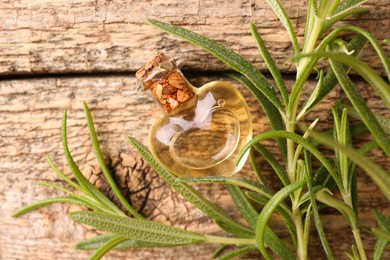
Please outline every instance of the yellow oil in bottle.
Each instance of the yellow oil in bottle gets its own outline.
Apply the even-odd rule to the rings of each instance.
[[[155,122],[149,133],[149,146],[153,154],[163,166],[176,175],[182,177],[223,176],[231,175],[239,171],[245,162],[247,155],[241,160],[240,164],[236,165],[237,154],[252,136],[252,129],[250,115],[248,107],[240,92],[227,82],[217,81],[208,83],[199,88],[193,87],[184,77],[175,65],[174,61],[162,56],[156,60],[160,61],[143,78],[137,75],[142,81],[148,80],[142,84],[148,87],[156,98],[165,109],[161,118]]]

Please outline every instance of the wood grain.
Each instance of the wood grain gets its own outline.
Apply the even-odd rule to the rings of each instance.
[[[207,217],[170,189],[128,144],[127,136],[132,135],[146,144],[148,131],[159,115],[159,109],[150,96],[137,90],[137,82],[133,73],[159,51],[182,58],[185,62],[184,69],[194,85],[198,86],[215,79],[229,80],[214,73],[227,70],[226,66],[200,49],[159,31],[145,24],[146,19],[152,18],[182,26],[215,40],[239,53],[263,71],[266,69],[249,31],[249,23],[254,22],[290,86],[293,82],[294,67],[286,60],[293,54],[288,35],[265,1],[223,0],[190,0],[186,1],[156,0],[1,0],[0,5],[0,75],[3,79],[0,83],[0,221],[0,259],[87,259],[91,252],[76,250],[73,245],[78,241],[97,235],[99,231],[71,222],[65,214],[81,208],[67,204],[56,204],[16,219],[10,216],[20,207],[39,200],[60,195],[58,191],[37,185],[41,181],[53,182],[59,185],[65,185],[48,167],[45,156],[49,154],[61,171],[70,176],[61,147],[61,122],[63,111],[68,109],[68,129],[69,145],[77,163],[87,178],[115,201],[114,197],[102,175],[92,151],[81,103],[85,100],[90,106],[106,162],[125,196],[139,210],[152,220],[207,234],[225,234]],[[218,245],[196,245],[176,248],[133,250],[108,253],[107,259],[194,259],[208,259]],[[359,218],[361,224],[369,227],[376,226],[370,209],[377,209],[390,216],[390,204],[364,172],[358,170]],[[363,27],[380,41],[390,37],[390,0],[373,0],[363,4],[371,12],[351,18],[348,22]],[[344,252],[350,250],[353,239],[348,225],[336,211],[324,210],[322,219],[336,259],[345,259]],[[332,121],[330,109],[335,100],[345,97],[338,87],[306,117],[307,124],[319,118],[319,129],[328,129]],[[240,219],[226,190],[220,185],[195,185],[196,189],[229,213]],[[306,1],[281,0],[297,32],[299,42],[303,41]],[[251,111],[255,134],[268,130],[269,123],[256,101],[246,89],[236,84],[247,100]],[[373,110],[389,118],[390,112],[366,84],[357,79],[359,91]],[[311,259],[326,259],[314,228],[310,237],[309,253]],[[362,58],[384,75],[382,67],[372,48],[368,45]],[[259,158],[269,186],[277,190],[280,186],[269,166]],[[390,160],[377,149],[369,155],[386,169],[390,171]],[[372,256],[375,241],[372,236],[362,233],[368,256]],[[276,217],[271,220],[271,225],[285,239],[288,235],[280,220]],[[248,163],[238,175],[254,179],[253,171]],[[314,80],[304,86],[302,99],[306,99],[314,88]],[[272,152],[276,152],[274,141],[263,142]],[[361,136],[356,142],[359,146],[368,140],[368,136]],[[386,52],[390,56],[390,45],[383,45]],[[386,251],[385,258],[390,258],[390,252]]]
[[[73,245],[80,240],[98,234],[94,229],[75,224],[67,218],[66,214],[80,208],[66,204],[56,204],[16,219],[10,215],[23,205],[42,199],[61,194],[49,188],[36,185],[41,181],[49,181],[60,185],[64,185],[49,168],[44,157],[50,155],[59,168],[69,175],[70,171],[66,165],[61,146],[60,131],[62,114],[64,109],[68,110],[69,145],[77,163],[87,178],[111,196],[93,154],[89,140],[82,108],[82,101],[86,101],[90,106],[106,161],[127,198],[150,219],[183,228],[208,234],[223,234],[215,224],[201,212],[190,205],[168,187],[135,152],[126,141],[127,136],[131,135],[146,143],[148,131],[158,116],[159,110],[156,103],[145,93],[138,91],[136,77],[124,75],[115,76],[65,77],[10,80],[0,82],[0,194],[2,200],[0,207],[0,259],[86,259],[89,253],[74,249]],[[134,250],[110,253],[105,259],[191,259],[196,255],[197,259],[208,259],[217,245],[198,245],[178,248]],[[370,210],[375,207],[388,216],[390,212],[389,203],[365,173],[359,171],[358,182],[360,193],[360,220],[363,225],[375,226]],[[326,211],[322,217],[331,244],[335,251],[336,259],[344,258],[343,252],[350,249],[352,238],[347,224],[335,211]],[[233,206],[225,189],[218,185],[196,185],[195,187],[225,210],[240,218]],[[327,128],[332,120],[328,110],[335,100],[344,97],[338,88],[308,116],[307,123],[316,118],[320,119],[319,128]],[[239,85],[238,87],[248,101],[253,119],[255,134],[269,129],[269,125],[262,111],[248,91]],[[389,112],[382,107],[371,91],[367,91],[364,83],[358,82],[361,91],[375,111],[389,117]],[[311,232],[310,253],[312,259],[325,259],[315,230]],[[199,86],[208,81],[216,79],[228,80],[217,76],[202,77],[194,74],[189,76],[194,85]],[[390,160],[376,150],[371,156],[389,170]],[[374,240],[372,236],[364,234],[365,243],[368,255],[372,255]],[[283,237],[287,236],[285,229],[276,217],[271,223]],[[247,164],[239,175],[250,178],[255,178],[252,169]],[[303,98],[314,89],[314,81],[310,81],[305,88]],[[263,164],[268,181],[275,180],[268,166]],[[273,151],[273,142],[264,143]],[[277,188],[278,184],[274,182],[271,186]],[[361,137],[360,142],[365,142],[365,137]],[[287,80],[288,84],[292,84],[293,80]],[[390,258],[390,251],[385,255]]]
[[[194,31],[215,40],[237,52],[265,71],[265,67],[259,55],[254,41],[249,32],[249,22],[255,23],[268,46],[280,69],[286,73],[294,72],[294,66],[286,60],[292,55],[292,47],[287,33],[264,1],[224,0],[213,1],[195,0],[182,1],[160,0],[155,1],[133,0],[33,0],[3,0],[0,4],[0,75],[97,72],[123,72],[134,71],[155,55],[156,51],[163,50],[173,57],[177,55],[186,60],[187,68],[204,71],[215,70],[225,70],[226,66],[198,48],[176,39],[145,24],[146,19],[151,18],[173,23]],[[390,37],[390,9],[389,0],[373,0],[363,4],[369,9],[370,13],[357,16],[349,21],[354,24],[361,26],[373,34],[380,41]],[[305,19],[306,1],[281,0],[298,35],[299,42],[303,41]],[[376,69],[383,68],[371,47],[362,57]],[[384,47],[390,54],[390,45]]]

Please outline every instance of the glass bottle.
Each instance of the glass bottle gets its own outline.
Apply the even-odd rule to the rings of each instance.
[[[199,88],[192,86],[183,75],[174,60],[167,57],[162,53],[158,53],[153,60],[137,71],[136,75],[145,90],[149,90],[163,109],[163,114],[154,124],[149,133],[149,146],[152,153],[164,167],[177,176],[184,177],[219,176],[229,176],[239,171],[245,163],[248,153],[244,156],[239,165],[235,165],[238,153],[252,136],[252,127],[249,109],[241,93],[228,83],[220,81],[214,81],[206,84]]]

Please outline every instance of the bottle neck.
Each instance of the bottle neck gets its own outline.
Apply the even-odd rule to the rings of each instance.
[[[179,112],[180,108],[184,108],[186,103],[195,96],[194,89],[192,85],[187,80],[178,68],[176,62],[172,59],[170,59],[162,53],[157,54],[153,60],[137,71],[136,76],[140,80],[144,90],[149,90],[158,102],[163,108],[166,113],[170,114]]]

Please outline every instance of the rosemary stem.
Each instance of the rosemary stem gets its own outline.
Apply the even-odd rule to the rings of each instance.
[[[297,226],[298,245],[297,246],[298,259],[302,260],[306,260],[307,258],[307,251],[305,248],[305,243],[303,234],[302,221],[301,219],[300,219],[295,222],[295,223]],[[298,226],[299,224],[301,226]]]
[[[303,260],[307,260],[307,248],[305,238],[303,225],[302,220],[302,215],[300,209],[299,203],[299,199],[295,196],[291,198],[292,200],[292,209],[293,221],[297,231],[297,249],[298,259]],[[295,148],[295,144],[293,140],[287,138],[287,172],[291,183],[296,183],[296,164],[297,160],[295,160],[296,152]],[[291,115],[290,113],[290,121],[286,122],[286,130],[293,133],[295,132],[296,122],[295,123],[296,117],[296,111],[295,109]]]
[[[305,244],[304,231],[303,225],[302,222],[302,217],[301,212],[299,206],[295,207],[294,206],[293,212],[294,218],[293,220],[296,227],[297,233],[297,251],[298,259],[302,260],[306,260],[307,258],[307,252]]]
[[[353,231],[353,234],[356,244],[360,257],[361,260],[367,260],[367,256],[366,256],[363,244],[361,239],[360,232],[359,228],[353,228],[352,233]]]
[[[319,17],[315,17],[313,26],[311,34],[308,40],[306,45],[303,48],[302,54],[308,53],[314,50],[317,40],[322,28],[323,21],[324,20]],[[300,60],[300,61],[297,68],[297,77],[299,77],[299,75],[303,68],[305,68],[311,58],[304,58]]]
[[[239,245],[256,245],[256,243],[255,239],[234,238],[229,237],[213,236],[206,236],[206,238],[205,242],[208,243],[224,244]]]
[[[293,140],[289,139],[287,139],[287,171],[290,182],[291,183],[295,183],[295,168],[296,168],[294,164],[295,150],[295,143]],[[287,122],[286,127],[286,131],[294,133],[295,131],[295,123],[293,122]]]
[[[365,260],[367,259],[362,241],[359,228],[357,223],[357,217],[356,215],[354,216],[356,221],[356,222],[351,222],[354,224],[351,224],[352,231],[354,238],[360,257],[361,260]],[[345,203],[353,209],[352,197],[351,196],[350,192],[347,190],[345,194],[342,194],[343,199]],[[354,212],[353,210],[353,214],[356,214]]]

